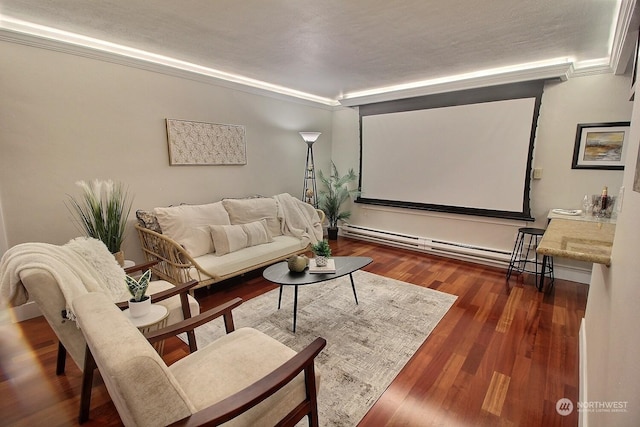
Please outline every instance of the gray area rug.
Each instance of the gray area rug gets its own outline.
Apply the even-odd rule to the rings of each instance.
[[[318,398],[320,426],[355,426],[372,406],[435,327],[458,297],[448,294],[362,271],[356,271],[353,275],[358,297],[359,305],[355,304],[354,296],[348,276],[317,284],[300,286],[298,296],[298,315],[296,333],[292,333],[293,286],[284,286],[281,309],[277,310],[278,294],[277,289],[245,302],[233,311],[236,328],[248,326],[259,330],[298,351],[319,336],[327,339],[327,345],[316,360],[316,367],[321,371],[321,383]],[[196,329],[198,345],[203,346],[225,333],[221,321],[217,320]],[[304,419],[299,425],[307,425]]]

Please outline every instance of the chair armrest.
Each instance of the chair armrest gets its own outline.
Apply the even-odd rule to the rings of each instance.
[[[226,332],[229,333],[236,329],[233,323],[232,310],[238,306],[243,302],[241,298],[234,298],[234,299],[198,315],[184,320],[164,328],[149,332],[145,336],[151,344],[176,335],[180,333],[191,331],[197,327],[202,325],[218,317],[223,316],[224,318]]]
[[[157,276],[172,283],[177,284],[193,280],[189,273],[192,267],[200,273],[212,274],[204,271],[182,246],[172,239],[164,235],[143,227],[136,223],[133,227],[137,230],[142,250],[146,260],[151,261],[157,261],[157,264],[152,267],[153,273]]]
[[[326,217],[326,214],[320,209],[316,209],[317,212],[320,219],[320,220],[321,225],[324,221]]]
[[[319,337],[292,358],[263,378],[250,386],[214,404],[195,413],[189,417],[171,424],[171,426],[185,426],[218,425],[228,421],[244,412],[267,398],[287,384],[301,372],[304,371],[308,399],[299,405],[280,423],[284,425],[291,425],[308,413],[312,410],[317,410],[316,403],[316,391],[314,365],[314,359],[326,345],[326,339]]]
[[[152,261],[141,264],[137,264],[133,266],[125,268],[124,270],[126,274],[129,274],[133,272],[149,269],[155,265],[160,261],[156,260]]]

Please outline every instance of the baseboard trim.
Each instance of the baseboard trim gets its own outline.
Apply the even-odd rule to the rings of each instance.
[[[579,333],[579,402],[588,402],[587,391],[587,343],[585,319],[583,318],[581,322]],[[587,413],[584,411],[580,411],[578,415],[578,427],[588,427],[588,421],[586,417]],[[577,401],[576,406],[575,410],[577,410]]]

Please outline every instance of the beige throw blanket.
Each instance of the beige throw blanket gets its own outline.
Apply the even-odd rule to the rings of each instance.
[[[281,225],[283,234],[293,236],[307,241],[314,244],[323,238],[323,231],[319,216],[317,212],[313,206],[300,200],[295,198],[288,193],[284,193],[274,196],[278,204],[278,216],[281,221]]]
[[[5,253],[0,261],[0,297],[3,305],[17,306],[26,303],[29,298],[28,293],[21,281],[21,273],[28,269],[43,269],[53,276],[65,297],[68,316],[73,321],[75,317],[70,305],[76,296],[89,292],[102,292],[106,294],[115,302],[121,301],[127,297],[124,271],[115,260],[113,256],[102,242],[96,239],[81,237],[72,240],[63,246],[44,243],[26,243],[17,245],[11,248]]]

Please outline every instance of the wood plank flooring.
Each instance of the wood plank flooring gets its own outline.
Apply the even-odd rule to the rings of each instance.
[[[332,246],[334,255],[371,256],[375,261],[364,270],[456,295],[458,299],[430,336],[360,423],[361,427],[400,426],[577,426],[577,413],[562,418],[555,410],[556,401],[564,396],[576,402],[578,398],[578,330],[585,310],[588,286],[558,279],[550,294],[536,292],[533,277],[517,276],[506,283],[503,270],[340,237]],[[65,376],[55,376],[57,342],[55,336],[42,317],[14,324],[0,318],[0,425],[23,426],[66,426],[76,424],[81,376],[80,371],[69,358]],[[246,300],[274,288],[258,272],[216,286],[212,290],[200,289],[196,296],[205,310],[239,295]],[[98,374],[94,384],[90,418],[86,426],[119,426],[121,422]],[[166,342],[164,359],[170,364],[187,354],[187,347],[176,339]],[[140,400],[149,399],[153,396],[142,396]]]

